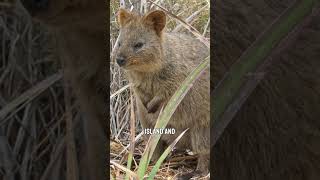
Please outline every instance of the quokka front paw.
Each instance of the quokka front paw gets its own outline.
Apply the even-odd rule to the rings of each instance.
[[[147,108],[148,113],[154,113],[158,111],[161,107],[163,103],[163,98],[160,97],[160,96],[156,96],[148,103],[146,108]]]

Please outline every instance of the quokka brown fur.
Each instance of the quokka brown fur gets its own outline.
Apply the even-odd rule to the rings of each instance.
[[[118,13],[118,21],[120,25],[120,30],[119,45],[116,50],[116,59],[118,64],[126,71],[129,81],[133,84],[133,88],[136,100],[138,117],[144,129],[145,128],[154,128],[161,107],[165,105],[190,72],[204,59],[209,55],[209,50],[205,45],[196,39],[184,34],[178,33],[168,33],[164,32],[166,21],[166,15],[163,11],[155,10],[143,16],[121,9]],[[209,146],[210,142],[209,137],[210,132],[209,125],[210,116],[209,89],[209,69],[207,69],[195,83],[177,109],[168,123],[167,128],[176,128],[176,135],[163,135],[152,159],[157,159],[164,149],[165,145],[172,142],[183,130],[190,128],[177,145],[177,148],[182,149],[191,148],[194,152],[199,154],[197,170],[203,173],[208,173],[209,159]]]

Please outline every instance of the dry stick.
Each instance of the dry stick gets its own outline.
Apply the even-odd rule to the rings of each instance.
[[[129,120],[128,115],[129,114],[128,110],[127,110],[121,119],[120,123],[119,124],[118,129],[120,126],[120,129],[119,129],[117,134],[116,134],[115,138],[118,139],[118,138],[121,134],[122,130],[126,127]],[[131,108],[126,108],[129,109]],[[125,119],[127,120],[124,120]]]
[[[134,142],[134,143],[139,139],[142,137],[143,133],[144,132],[141,132],[135,137]],[[117,157],[118,157],[123,153],[126,151],[127,151],[128,147],[129,149],[130,144],[128,145],[121,151]]]
[[[116,47],[118,46],[119,42],[120,32],[116,40],[114,47],[112,48],[111,57],[111,61],[113,61],[114,63],[115,53]]]
[[[18,154],[23,143],[25,138],[25,131],[27,130],[24,128],[28,126],[29,119],[30,117],[29,115],[31,104],[28,104],[24,111],[24,115],[22,120],[21,125],[19,129],[17,137],[15,141],[15,146],[14,144],[13,152],[14,154]]]
[[[130,149],[128,157],[128,161],[127,168],[130,169],[131,169],[132,159],[134,159],[134,155],[133,157],[134,151],[135,134],[135,118],[134,107],[133,102],[134,104],[133,98],[133,94],[131,89],[130,93],[131,91],[130,102],[131,102],[130,105],[131,105],[130,110],[131,108],[130,117],[130,129],[131,135],[130,133],[131,140],[130,145]],[[126,177],[126,179],[129,179],[129,174],[127,174]]]
[[[18,121],[19,124],[21,122],[21,118],[17,115],[17,111],[18,112],[24,108],[25,106],[29,104],[29,102],[26,102],[20,105],[20,106],[16,108],[11,112],[10,113],[10,114],[3,119],[0,119],[1,120],[0,122],[0,126],[2,125],[11,118],[13,117],[14,118]],[[8,123],[12,123],[14,122],[10,122]]]
[[[53,99],[54,105],[53,110],[52,110],[54,113],[54,118],[55,120],[58,116],[59,108],[59,102],[58,97],[56,93],[52,87],[50,87],[49,90],[54,100]]]
[[[237,95],[227,107],[223,113],[219,116],[214,113],[215,118],[213,120],[214,122],[211,129],[211,137],[213,137],[211,145],[213,147],[219,138],[222,134],[224,130],[245,102],[249,96],[257,86],[266,74],[268,67],[270,67],[273,62],[272,61],[282,52],[290,46],[297,38],[301,31],[303,27],[310,23],[311,19],[320,12],[320,10],[318,7],[317,11],[311,10],[312,12],[301,19],[299,23],[284,37],[280,41],[274,49],[270,51],[270,53],[264,60],[261,64],[257,66],[254,73],[251,73],[251,75],[247,74],[247,81],[243,83],[239,90]],[[259,38],[254,42],[236,63],[240,62],[241,58],[245,55],[260,42],[263,37],[270,34],[270,29],[279,24],[278,20],[283,18],[287,16],[290,10],[294,8],[300,7],[300,4],[294,2],[281,16],[274,21],[266,31],[261,34]],[[219,87],[223,87],[219,84],[213,93],[217,98],[217,91]],[[227,92],[219,89],[219,92]],[[223,80],[227,78],[226,75]]]
[[[199,15],[201,11],[203,11],[208,5],[208,4],[204,6],[197,11],[192,14],[187,18],[186,18],[185,22],[190,23],[198,16],[196,15]],[[181,29],[183,25],[181,24],[179,24],[179,25],[175,27],[175,29],[171,32],[177,32]]]
[[[184,160],[193,160],[198,158],[198,155],[189,155],[189,156],[175,157],[171,158],[170,160],[171,164],[173,162],[180,162]]]
[[[15,118],[19,124],[22,120],[21,119],[16,112],[18,112],[18,111],[23,108],[18,109],[20,108],[17,109],[13,112],[11,112],[12,115],[11,116],[7,116],[3,121],[5,121],[11,118]],[[0,106],[4,106],[6,103],[7,105],[7,103],[1,95],[0,96],[0,102],[1,100]],[[12,121],[12,122],[8,122],[10,123],[6,126],[8,127],[12,127],[11,126],[10,124],[15,122]],[[10,130],[8,130],[7,135],[11,134],[10,133]],[[1,126],[2,126],[1,122],[0,125]]]
[[[120,89],[111,95],[110,98],[111,99],[117,95],[124,91],[129,87],[132,85],[130,84],[129,84],[125,86]]]
[[[11,71],[9,70],[12,70],[10,66],[9,67],[7,66],[4,71],[4,73],[3,71],[0,77],[0,84],[2,84],[4,79],[5,79],[6,75]]]
[[[54,133],[54,132],[62,122],[64,120],[65,116],[64,114],[56,123],[51,126],[50,130],[46,135],[46,136],[42,138],[42,139],[35,147],[31,154],[34,155],[46,141],[50,136],[50,135]]]
[[[8,104],[3,108],[0,111],[0,119],[4,118],[7,114],[13,111],[22,104],[26,105],[27,102],[29,102],[35,98],[48,88],[53,84],[62,78],[62,74],[63,73],[59,72],[53,75],[52,75],[39,83],[23,93]],[[1,119],[0,122],[1,123],[3,123]]]
[[[150,9],[152,9],[154,5],[155,4],[151,4]],[[157,1],[154,1],[154,3],[159,3],[159,0],[155,0]]]
[[[31,159],[31,153],[30,155],[31,150],[31,146],[33,139],[29,138],[28,138],[25,146],[24,149],[25,150],[23,155],[22,157],[23,159],[20,166],[19,172],[22,178],[23,177],[30,177],[31,171],[27,171],[30,169],[28,169]]]
[[[163,7],[157,4],[152,1],[149,0],[147,1],[153,4],[158,7],[164,11],[169,15],[174,18],[180,21],[185,28],[187,29],[193,34],[202,42],[209,48],[210,46],[209,40],[208,42],[205,37],[202,36],[200,32],[191,25],[179,17],[170,12]]]
[[[121,170],[127,172],[128,173],[135,178],[138,179],[138,178],[137,174],[123,166],[113,161],[110,161],[111,165],[112,164]]]
[[[140,3],[141,3],[140,6],[140,13],[143,14],[147,12],[147,5],[146,0],[141,0]]]
[[[132,11],[134,9],[138,12],[140,12],[139,9],[141,5],[141,0],[129,0],[131,5],[130,7],[130,11]]]
[[[50,160],[48,165],[40,179],[41,180],[46,180],[49,178],[51,171],[52,173],[52,167],[53,169],[56,164],[57,166],[57,160],[58,160],[60,159],[57,159],[62,157],[62,153],[65,146],[65,138],[63,138],[65,137],[61,138],[59,144],[58,142],[57,147],[55,151]]]
[[[4,170],[4,174],[3,178],[6,180],[14,180],[14,169],[17,164],[16,159],[13,153],[8,141],[8,137],[4,136],[0,136],[0,163],[2,171],[3,172]]]
[[[209,17],[205,27],[202,35],[205,36],[206,33],[210,23],[210,17]]]
[[[26,141],[27,141],[25,146],[24,149],[25,149],[23,157],[19,171],[21,177],[31,177],[32,171],[30,170],[33,166],[29,163],[32,162],[32,156],[31,152],[33,147],[34,149],[35,139],[37,139],[37,135],[36,131],[37,131],[36,113],[36,109],[34,107],[31,112],[30,110],[30,115],[28,118],[29,120],[28,125],[29,132],[29,136]]]

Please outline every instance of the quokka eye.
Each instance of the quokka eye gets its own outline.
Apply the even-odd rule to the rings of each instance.
[[[141,48],[142,48],[142,47],[144,44],[140,42],[138,44],[137,42],[134,46],[134,49],[137,50]]]
[[[119,41],[118,44],[119,48],[121,45],[121,43]]]

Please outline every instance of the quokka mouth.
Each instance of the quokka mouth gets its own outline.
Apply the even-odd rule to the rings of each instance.
[[[143,61],[139,58],[128,57],[125,61],[127,61],[123,64],[122,68],[126,69],[132,67],[138,67],[144,65],[140,62]]]

